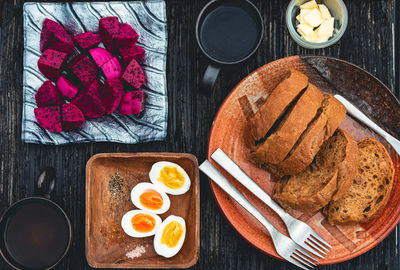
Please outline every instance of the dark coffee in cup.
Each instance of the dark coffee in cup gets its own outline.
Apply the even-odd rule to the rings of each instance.
[[[63,255],[68,246],[70,238],[70,234],[68,221],[58,207],[46,200],[38,199],[28,199],[16,206],[6,219],[5,223],[4,240],[4,244],[8,253],[14,262],[25,269],[45,269],[55,264]]]

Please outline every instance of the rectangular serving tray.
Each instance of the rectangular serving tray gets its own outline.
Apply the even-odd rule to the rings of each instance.
[[[94,155],[86,164],[86,206],[85,245],[86,258],[90,266],[96,268],[187,268],[194,265],[198,261],[200,240],[199,238],[200,228],[199,219],[200,215],[199,190],[199,179],[198,162],[195,156],[190,154],[172,153],[107,153]],[[171,202],[171,207],[165,214],[159,215],[163,220],[170,215],[176,215],[185,219],[187,232],[184,245],[178,254],[171,258],[165,258],[156,254],[153,247],[153,237],[139,238],[132,238],[124,233],[120,224],[122,217],[125,213],[135,208],[130,199],[130,192],[135,185],[141,182],[150,182],[148,174],[153,164],[159,161],[170,161],[178,164],[189,174],[191,185],[189,191],[181,195],[169,195]],[[117,172],[124,180],[126,191],[120,200],[113,199],[108,189],[109,178]],[[131,259],[125,254],[137,247],[144,247],[146,251],[139,257]]]

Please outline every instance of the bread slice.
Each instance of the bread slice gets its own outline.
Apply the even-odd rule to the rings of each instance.
[[[310,83],[305,91],[294,106],[286,115],[272,134],[261,144],[257,146],[255,150],[251,154],[251,159],[255,161],[258,164],[262,164],[266,163],[275,164],[282,162],[308,125],[316,115],[318,110],[322,106],[322,102],[324,97],[321,91],[314,85]]]
[[[254,141],[259,141],[263,139],[276,121],[281,117],[295,98],[300,94],[302,90],[306,88],[308,84],[308,77],[302,73],[296,70],[290,70],[290,74],[289,77],[282,81],[271,93],[255,115],[249,120],[251,131]]]
[[[324,209],[324,213],[327,217],[330,224],[346,224],[363,223],[369,221],[379,215],[387,203],[389,199],[393,184],[394,174],[395,170],[391,159],[387,151],[383,145],[375,139],[370,138],[366,138],[358,142],[359,156],[359,162],[358,171],[348,190],[344,194],[341,198],[335,201],[331,201],[328,206]]]
[[[266,168],[269,169],[272,174],[279,178],[280,178],[286,175],[293,175],[298,173],[305,169],[313,160],[324,141],[325,141],[332,135],[346,115],[346,108],[335,98],[329,94],[325,94],[322,106],[314,119],[309,124],[287,156],[283,161],[276,165],[267,165]],[[357,148],[355,140],[353,142],[354,147]]]
[[[307,213],[312,213],[327,205],[337,191],[339,185],[341,190],[348,187],[354,177],[357,167],[358,161],[357,157],[358,153],[357,144],[345,131],[338,129],[331,138],[325,141],[315,158],[314,162],[303,171],[298,174],[284,178],[277,183],[275,190],[274,197],[284,208],[288,209],[292,208]]]

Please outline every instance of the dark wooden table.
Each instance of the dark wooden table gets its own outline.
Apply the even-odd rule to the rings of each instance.
[[[328,55],[349,61],[365,69],[375,75],[399,96],[399,14],[400,4],[395,0],[345,0],[349,13],[349,23],[347,31],[339,43],[329,48],[320,50],[307,50],[300,47],[290,38],[284,22],[284,13],[289,0],[252,0],[261,11],[265,22],[264,41],[255,55],[245,63],[223,69],[212,94],[205,96],[198,92],[200,78],[208,62],[197,46],[194,34],[196,16],[208,0],[167,0],[169,42],[168,55],[168,80],[169,112],[168,133],[166,141],[133,145],[126,145],[110,143],[99,143],[59,146],[46,146],[21,143],[22,86],[22,58],[23,44],[22,11],[23,0],[4,0],[3,21],[1,37],[0,95],[0,198],[10,204],[22,198],[33,195],[34,181],[41,169],[48,165],[56,167],[58,180],[53,199],[62,206],[71,218],[74,229],[74,240],[70,251],[56,269],[69,269],[74,270],[90,268],[86,262],[84,249],[85,181],[85,166],[88,159],[96,153],[109,152],[186,152],[195,154],[201,163],[206,157],[208,135],[214,116],[223,100],[234,86],[249,73],[258,67],[273,60],[292,55],[303,54]],[[273,259],[254,248],[238,235],[222,215],[211,193],[207,178],[201,175],[201,244],[200,259],[193,269],[297,269],[289,264]],[[369,252],[350,261],[335,265],[323,267],[319,269],[400,269],[400,263],[398,227],[383,242]],[[4,261],[0,260],[0,269],[11,269]]]

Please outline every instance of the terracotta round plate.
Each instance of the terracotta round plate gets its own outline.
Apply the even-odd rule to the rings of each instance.
[[[394,136],[400,134],[400,104],[385,85],[369,73],[354,65],[337,59],[315,56],[294,56],[275,61],[261,67],[249,75],[237,85],[225,100],[215,118],[210,137],[208,151],[208,158],[279,230],[287,235],[286,229],[283,223],[275,213],[225,172],[221,167],[211,160],[210,155],[219,147],[231,157],[238,165],[270,195],[273,193],[275,182],[267,171],[257,167],[248,161],[249,148],[246,142],[248,137],[247,119],[254,114],[267,96],[286,75],[290,68],[299,70],[309,76],[311,82],[318,86],[322,91],[335,94],[339,93],[350,101],[371,118]],[[291,212],[292,215],[306,222],[319,234],[333,246],[332,250],[325,259],[319,263],[323,265],[341,262],[355,257],[371,249],[381,241],[393,230],[400,220],[400,159],[386,141],[348,116],[339,126],[351,134],[356,141],[368,136],[376,138],[385,145],[395,165],[395,176],[393,188],[390,199],[385,209],[380,216],[370,222],[364,224],[347,226],[330,226],[320,211],[312,215],[307,215],[295,211]],[[281,259],[275,251],[270,237],[266,229],[255,219],[211,181],[211,186],[218,204],[228,220],[238,232],[242,236],[254,246],[269,255]]]

